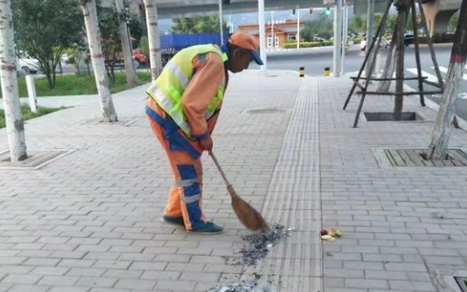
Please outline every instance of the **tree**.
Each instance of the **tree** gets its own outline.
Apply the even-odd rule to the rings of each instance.
[[[305,41],[313,41],[313,36],[318,36],[327,39],[331,38],[333,33],[333,24],[332,20],[325,12],[321,12],[316,20],[310,21],[305,23],[303,31],[301,33],[301,38]]]
[[[144,0],[146,15],[148,35],[148,40],[149,44],[148,48],[150,56],[150,60],[151,74],[152,80],[155,80],[160,74],[162,70],[162,60],[160,44],[160,38],[158,26],[158,17],[157,8],[155,0]]]
[[[80,38],[80,41],[74,44],[73,45],[72,47],[67,49],[66,52],[69,57],[68,61],[67,62],[68,64],[72,64],[74,65],[78,75],[81,73],[80,70],[80,64],[85,63],[86,63],[86,59],[89,54],[88,47],[85,41],[85,38]]]
[[[2,21],[0,21],[0,61],[2,65],[0,69],[1,87],[2,91],[9,148],[11,161],[15,162],[23,160],[27,158],[24,129],[24,125],[21,112],[18,90],[16,67],[16,59],[14,39],[14,33],[12,23],[12,13],[10,0],[1,0],[0,7]]]
[[[79,0],[85,21],[86,31],[93,68],[101,106],[104,122],[114,122],[118,121],[109,87],[109,83],[105,73],[105,66],[102,51],[100,33],[97,16],[96,0]]]
[[[122,52],[122,44],[120,38],[120,26],[119,15],[117,12],[115,5],[108,7],[103,7],[97,3],[98,25],[100,32],[100,38],[101,42],[102,50],[105,60],[105,67],[107,75],[110,81],[113,82],[115,81],[115,71],[114,73],[115,66],[120,57],[120,53]]]
[[[129,23],[129,19],[128,14],[125,10],[123,0],[116,0],[116,11],[120,17],[118,18],[119,22],[119,33],[120,37],[123,56],[125,69],[126,73],[126,78],[127,84],[132,85],[137,84],[137,79],[136,70],[133,61],[131,43],[127,22]]]
[[[449,143],[451,127],[455,114],[455,105],[461,80],[462,78],[467,56],[467,19],[463,17],[459,19],[456,31],[451,56],[449,67],[446,80],[446,87],[443,96],[443,100],[439,110],[435,127],[432,135],[432,139],[427,154],[427,159],[432,160],[445,160],[448,152],[447,148]],[[462,0],[460,15],[467,15],[467,0]]]
[[[459,13],[455,13],[451,18],[448,24],[448,28],[447,31],[450,32],[455,32],[458,22],[459,24],[460,15]]]
[[[402,116],[403,105],[404,95],[403,96],[404,74],[405,69],[404,66],[404,50],[405,46],[404,41],[404,34],[407,20],[407,16],[410,9],[409,4],[411,0],[396,0],[395,5],[398,11],[396,39],[391,41],[396,43],[395,53],[396,59],[396,92],[394,110],[394,119],[397,121],[401,120]]]
[[[193,16],[195,17],[177,18],[173,18],[172,20],[174,23],[171,28],[172,33],[219,33],[220,29],[219,18],[218,16]],[[228,32],[228,28],[225,22],[223,22],[223,30]]]
[[[364,22],[363,18],[359,15],[355,15],[350,23],[348,27],[349,32],[356,34],[357,34],[364,31],[366,26],[366,22]]]
[[[14,23],[16,30],[16,34],[18,49],[27,52],[31,57],[36,58],[39,62],[41,71],[46,75],[49,87],[54,89],[56,78],[55,69],[60,61],[62,53],[80,38],[78,34],[82,27],[79,8],[75,0],[15,0],[13,3]]]
[[[120,33],[120,27],[121,21],[123,21],[130,24],[130,31],[137,31],[138,35],[144,30],[141,28],[142,24],[138,21],[134,20],[135,16],[126,11],[121,13],[118,12],[115,4],[110,7],[105,7],[96,3],[97,7],[98,21],[101,34],[102,50],[106,60],[105,64],[106,71],[110,81],[115,82],[115,64],[123,58],[122,51],[122,43]],[[139,24],[140,29],[136,29]]]

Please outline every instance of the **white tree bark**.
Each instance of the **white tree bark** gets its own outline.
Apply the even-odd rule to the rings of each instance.
[[[396,41],[396,61],[397,59],[396,68],[396,91],[394,111],[394,119],[397,121],[401,120],[402,115],[404,95],[403,96],[404,73],[405,69],[404,64],[404,51],[405,47],[404,42],[404,34],[406,25],[407,15],[409,7],[409,0],[396,0],[395,3],[398,11],[397,30],[397,39],[392,41]]]
[[[392,41],[389,49],[387,54],[385,66],[381,78],[392,78],[394,74],[396,61],[396,52],[395,48],[397,36],[397,26],[396,26],[393,33],[392,37]],[[379,83],[377,91],[380,92],[389,92],[390,86],[391,88],[392,81],[388,80],[389,81],[382,81]]]
[[[127,84],[132,85],[137,84],[137,77],[135,67],[133,63],[132,52],[130,44],[130,38],[127,25],[124,21],[121,20],[119,30],[120,28],[120,35],[125,68]],[[123,13],[124,7],[123,0],[116,0],[116,8],[119,15]]]
[[[432,135],[432,139],[427,154],[427,159],[432,160],[445,160],[448,153],[448,148],[451,130],[451,124],[453,121],[455,114],[455,106],[460,84],[462,78],[467,56],[467,20],[465,17],[461,17],[458,24],[453,45],[449,69],[448,70],[445,89],[442,102],[439,110],[435,128]],[[462,1],[460,15],[466,15],[467,11],[467,0]]]
[[[15,162],[23,160],[27,158],[24,127],[21,111],[18,90],[14,36],[11,6],[10,0],[0,0],[0,75],[5,115],[8,141],[11,161]]]
[[[80,0],[80,5],[83,12],[85,23],[87,36],[90,52],[97,87],[100,100],[102,114],[103,114],[103,122],[116,122],[118,119],[113,103],[105,68],[100,39],[100,31],[98,25],[96,2],[95,0]]]
[[[162,60],[160,42],[160,35],[158,27],[158,15],[156,3],[156,0],[144,0],[148,33],[149,48],[150,54],[150,62],[152,79],[155,80],[159,76],[162,71]]]

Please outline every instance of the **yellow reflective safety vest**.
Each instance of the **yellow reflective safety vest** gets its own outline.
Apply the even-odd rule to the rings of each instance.
[[[147,91],[148,95],[154,99],[157,103],[173,120],[183,131],[191,139],[190,128],[182,108],[182,97],[185,90],[193,76],[192,61],[197,55],[204,54],[211,52],[217,53],[225,63],[227,59],[227,54],[223,53],[218,46],[210,44],[205,45],[197,45],[182,50],[173,57],[164,68],[161,74],[153,83]],[[222,101],[224,96],[225,82],[225,77],[222,84],[218,87],[217,94],[209,105],[205,113],[206,120],[210,118],[214,115],[217,108]]]

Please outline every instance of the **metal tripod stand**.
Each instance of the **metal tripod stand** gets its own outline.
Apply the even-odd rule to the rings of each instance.
[[[362,108],[367,95],[376,95],[395,96],[395,109],[394,120],[400,120],[404,96],[415,95],[419,95],[421,105],[425,106],[424,94],[438,94],[443,93],[444,88],[444,84],[435,54],[431,37],[427,34],[427,41],[438,82],[430,82],[427,77],[422,75],[420,56],[418,31],[419,25],[416,20],[417,17],[415,1],[418,3],[420,10],[423,26],[427,27],[427,23],[424,11],[420,0],[389,0],[385,12],[372,43],[358,74],[357,77],[351,77],[354,83],[350,92],[345,102],[343,109],[345,110],[356,88],[359,87],[361,91],[357,93],[362,95],[355,119],[353,127],[357,127]],[[396,73],[396,78],[372,78],[377,56],[379,52],[382,38],[385,32],[390,8],[394,4],[398,10],[398,21],[395,28],[396,32],[395,34],[396,38],[391,41],[396,42],[396,52],[397,56]],[[418,76],[411,78],[404,77],[404,35],[407,17],[411,9],[412,13],[412,19],[414,31],[414,42]],[[396,88],[395,92],[385,92],[369,91],[368,87],[371,81],[396,81]],[[412,92],[404,92],[403,83],[407,80],[418,80],[418,91]],[[362,77],[363,71],[369,60],[371,55],[371,61],[367,75],[369,77]],[[424,83],[440,89],[436,91],[424,91]],[[365,80],[364,86],[360,82],[360,80]]]

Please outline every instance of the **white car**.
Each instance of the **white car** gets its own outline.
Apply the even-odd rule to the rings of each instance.
[[[22,54],[18,57],[17,62],[17,71],[21,71],[25,74],[36,74],[39,70],[40,66],[39,61],[28,56],[23,54]]]
[[[361,40],[360,45],[360,49],[363,51],[365,51],[367,46],[367,42],[366,38],[365,38]],[[380,47],[386,48],[387,47],[389,42],[388,42],[386,38],[382,37],[380,45]]]

